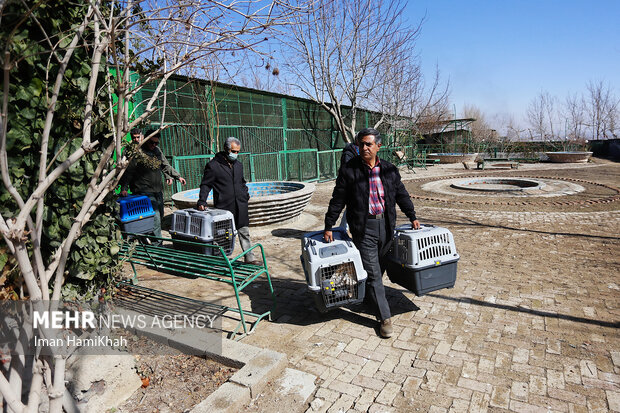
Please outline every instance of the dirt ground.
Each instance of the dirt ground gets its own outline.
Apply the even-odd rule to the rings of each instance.
[[[453,233],[460,258],[455,288],[419,297],[386,280],[387,292],[395,319],[397,336],[426,323],[447,324],[441,335],[477,343],[477,334],[490,334],[476,330],[479,324],[492,325],[496,322],[501,335],[528,348],[536,355],[545,339],[536,338],[536,330],[560,332],[563,354],[576,358],[593,357],[599,369],[611,375],[615,371],[608,355],[609,346],[618,344],[617,328],[620,315],[620,204],[617,198],[620,181],[620,164],[602,160],[585,165],[557,166],[553,164],[524,165],[517,171],[474,171],[461,168],[435,166],[415,174],[403,173],[404,184],[413,196],[419,221],[448,228]],[[319,315],[306,291],[306,285],[299,259],[301,236],[307,232],[321,229],[334,182],[318,183],[312,200],[300,220],[270,227],[251,228],[252,241],[263,244],[278,297],[278,309],[273,323],[262,322],[255,334],[242,339],[247,343],[286,353],[292,366],[320,376],[319,386],[330,385],[324,374],[329,365],[312,356],[319,346],[325,351],[339,343],[319,332],[321,327],[350,331],[375,326],[371,316],[346,309]],[[545,199],[536,198],[520,199],[490,195],[486,197],[451,196],[423,191],[421,186],[428,181],[457,176],[513,176],[554,178],[580,183],[586,190],[577,194]],[[140,274],[142,285],[193,298],[230,300],[230,293],[217,284],[199,280],[185,280],[148,271]],[[404,388],[391,405],[398,411],[443,406],[445,395],[435,399],[409,395],[409,405],[399,400],[408,396]],[[249,291],[245,302],[256,310],[263,307],[264,283]],[[492,380],[508,387],[516,380],[513,370],[495,368]],[[275,406],[254,401],[246,411],[270,411]],[[183,378],[193,373],[207,379],[199,367],[183,369]],[[179,370],[176,359],[167,359],[171,366],[157,365],[164,371]],[[481,311],[459,311],[457,307],[472,305]],[[451,367],[439,367],[440,374],[455,373]],[[344,327],[326,327],[341,320],[347,323]],[[471,349],[478,358],[487,351]],[[175,387],[185,397],[186,385]],[[448,315],[434,315],[437,307]],[[430,315],[431,320],[416,320]],[[577,394],[587,392],[576,387]],[[175,396],[169,391],[167,400]],[[399,223],[406,222],[401,214]],[[377,335],[369,329],[371,338]],[[299,406],[303,412],[309,406]]]

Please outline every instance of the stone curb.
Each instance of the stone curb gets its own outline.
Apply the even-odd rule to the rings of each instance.
[[[142,334],[153,340],[169,346],[185,353],[201,356],[215,360],[223,364],[239,369],[229,380],[191,410],[190,413],[238,412],[241,407],[259,394],[268,383],[283,373],[288,363],[286,354],[257,347],[225,338],[218,334],[195,330],[178,330],[142,328],[131,329],[137,334]],[[123,310],[128,313],[133,313],[132,310]]]

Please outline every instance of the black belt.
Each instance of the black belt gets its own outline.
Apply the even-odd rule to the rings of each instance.
[[[380,213],[382,214],[374,215],[368,215],[368,219],[383,219],[384,217],[384,213]]]

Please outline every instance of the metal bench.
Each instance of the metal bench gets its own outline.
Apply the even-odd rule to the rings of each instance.
[[[222,247],[187,241],[174,240],[175,244],[185,245],[191,248],[199,248],[208,247],[219,249],[220,256],[210,256],[197,252],[174,249],[169,246],[163,246],[151,245],[156,242],[172,242],[172,239],[136,234],[123,233],[124,238],[119,251],[120,257],[131,264],[134,274],[133,283],[137,283],[136,264],[168,274],[192,278],[202,278],[232,285],[235,296],[237,307],[231,307],[217,304],[225,312],[230,311],[238,313],[240,319],[235,329],[230,333],[230,337],[237,339],[253,332],[260,320],[271,317],[276,305],[276,300],[262,245],[256,244],[236,257],[230,258],[226,256]],[[256,313],[242,309],[239,293],[262,275],[266,277],[272,301],[271,309],[262,313]],[[263,265],[255,265],[243,262],[243,258],[250,250],[260,249]],[[249,328],[247,320],[248,316],[256,319]]]

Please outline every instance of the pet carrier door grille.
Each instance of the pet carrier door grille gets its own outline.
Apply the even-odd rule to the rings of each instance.
[[[355,266],[353,262],[348,262],[320,268],[320,274],[321,284],[324,300],[327,307],[351,300],[357,299],[358,292],[357,289],[357,276]]]
[[[189,217],[186,215],[177,214],[175,215],[173,231],[179,232],[183,233],[186,232],[187,218]]]
[[[452,254],[453,252],[451,248],[450,239],[448,233],[443,233],[417,239],[417,244],[420,260],[432,259],[434,258]]]
[[[229,219],[225,220],[212,222],[213,243],[225,249],[226,254],[230,254],[234,246],[233,243],[234,240],[233,235],[233,227],[232,220]]]

